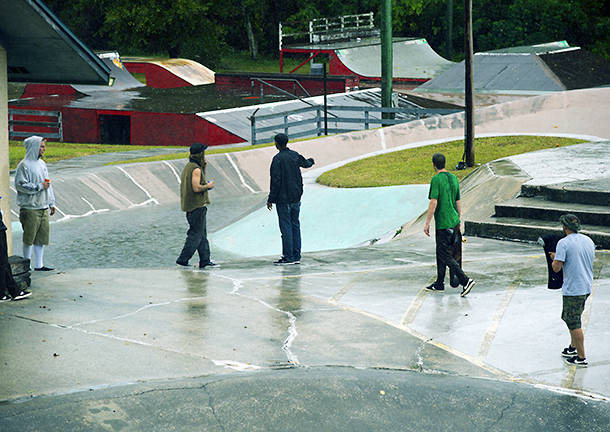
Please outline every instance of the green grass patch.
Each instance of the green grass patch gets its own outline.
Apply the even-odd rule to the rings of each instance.
[[[447,163],[446,168],[461,180],[475,168],[469,168],[459,171],[454,168],[462,158],[464,151],[464,140],[456,141],[393,152],[353,162],[327,172],[318,178],[318,183],[333,187],[353,188],[416,184],[427,184],[435,174],[432,163],[432,155],[437,152],[445,155]],[[582,143],[587,141],[575,139],[556,137],[518,136],[503,136],[501,137],[477,138],[474,145],[476,166],[501,158],[534,151]]]

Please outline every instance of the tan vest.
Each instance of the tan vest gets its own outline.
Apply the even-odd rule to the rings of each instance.
[[[201,169],[201,177],[200,184],[206,184],[205,173],[196,163],[189,161],[183,169],[181,177],[181,188],[180,192],[181,202],[181,210],[185,212],[190,212],[198,208],[204,207],[210,203],[207,188],[204,192],[194,193],[192,186],[192,177],[193,171],[197,168]]]

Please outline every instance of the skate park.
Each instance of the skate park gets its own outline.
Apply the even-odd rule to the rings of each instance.
[[[304,170],[305,188],[301,218],[305,252],[300,266],[273,267],[280,250],[276,215],[265,208],[269,164],[275,152],[274,147],[209,156],[209,176],[217,184],[208,215],[212,256],[222,267],[207,271],[184,271],[173,266],[187,227],[178,204],[178,178],[185,160],[103,166],[112,156],[68,161],[49,166],[59,206],[45,258],[58,271],[33,278],[31,298],[1,305],[2,341],[0,424],[3,430],[303,430],[465,430],[562,430],[576,427],[605,431],[610,421],[608,365],[608,253],[602,249],[596,251],[594,290],[584,315],[588,368],[573,369],[558,355],[570,339],[560,316],[561,294],[546,288],[546,270],[542,248],[537,244],[468,236],[464,248],[464,268],[477,283],[469,295],[461,299],[458,291],[428,292],[424,288],[435,274],[434,240],[423,235],[421,216],[427,208],[427,187],[419,185],[357,192],[327,189],[314,183],[321,172],[361,157],[463,137],[463,113],[405,123],[397,126],[294,143],[289,146],[317,162],[311,170]],[[562,92],[516,100],[476,109],[476,135],[527,134],[581,137],[588,143],[513,157],[482,166],[462,182],[464,219],[471,222],[489,218],[496,203],[514,198],[524,183],[541,185],[590,180],[603,185],[608,176],[607,88]],[[14,250],[19,250],[19,227],[13,224]]]

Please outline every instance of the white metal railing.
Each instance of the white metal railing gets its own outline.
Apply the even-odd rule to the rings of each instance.
[[[324,105],[316,105],[279,113],[257,115],[257,109],[249,119],[251,123],[251,145],[271,142],[270,133],[274,135],[279,132],[287,133],[291,139],[351,132],[360,128],[355,125],[362,125],[367,131],[371,126],[376,127],[393,125],[417,119],[422,116],[454,114],[464,109],[434,109],[410,107],[406,108],[394,108],[363,106],[326,106],[326,115]],[[392,114],[392,118],[383,118],[383,113]],[[332,118],[328,119],[329,114]]]
[[[317,43],[322,41],[342,38],[347,37],[352,33],[357,32],[375,30],[374,23],[374,12],[364,14],[350,15],[332,18],[321,18],[308,21],[287,22],[283,24],[279,22],[279,48],[282,49],[285,38],[295,38],[307,36],[309,39],[309,43]],[[294,31],[291,33],[283,33],[284,25],[293,28],[304,24],[308,24],[304,31]]]

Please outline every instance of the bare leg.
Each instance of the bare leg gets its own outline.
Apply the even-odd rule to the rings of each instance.
[[[573,330],[570,330],[571,340],[571,346],[577,349],[578,358],[585,359],[584,339],[584,335],[581,328]]]

